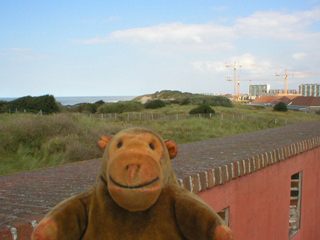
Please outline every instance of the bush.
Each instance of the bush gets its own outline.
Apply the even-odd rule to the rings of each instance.
[[[71,106],[67,106],[66,109],[67,112],[86,113],[96,113],[99,107],[106,103],[102,100],[101,100],[94,103],[81,103]]]
[[[208,104],[203,104],[198,107],[193,109],[188,113],[191,114],[208,114],[212,113],[215,114],[214,108],[213,110]]]
[[[179,104],[181,105],[181,106],[190,104],[190,99],[188,98],[184,98],[186,99],[182,99]]]
[[[207,104],[211,106],[218,106],[229,107],[233,107],[233,103],[232,102],[229,98],[221,96],[196,96],[185,99],[183,99],[180,104],[181,105],[188,105],[186,104],[198,105]]]
[[[120,102],[108,104],[109,103],[105,104],[98,108],[98,112],[101,113],[120,113],[118,114],[125,112],[134,112],[141,111],[143,108],[141,102],[135,101],[122,101]]]
[[[159,100],[152,100],[145,103],[144,106],[147,109],[156,109],[160,108],[165,107],[165,102],[161,100],[157,99]]]
[[[182,93],[181,91],[173,90],[175,91],[169,90],[162,90],[164,91],[154,93],[151,97],[155,99],[177,99],[182,97],[183,98],[190,97],[194,94],[186,92]]]
[[[287,105],[283,102],[280,102],[276,104],[273,109],[275,110],[273,111],[281,111],[285,112],[288,111]]]
[[[7,112],[7,108],[8,102],[6,101],[0,101],[0,113],[4,113]]]
[[[43,114],[50,114],[59,112],[60,111],[59,106],[56,101],[53,95],[42,95],[44,96],[34,97],[28,96],[20,98],[17,99],[7,103],[7,110],[11,109],[12,112],[17,110],[18,111],[23,112],[25,109],[27,112],[34,113],[38,113],[41,109]]]

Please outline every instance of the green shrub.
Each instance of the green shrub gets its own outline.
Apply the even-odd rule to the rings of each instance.
[[[157,99],[158,100],[152,100],[145,103],[144,106],[147,109],[156,109],[160,108],[165,107],[165,102],[161,100]]]
[[[98,108],[98,112],[101,113],[120,113],[118,114],[125,112],[135,112],[143,110],[143,106],[142,106],[141,102],[135,101],[122,101],[120,102],[108,104],[109,103],[105,104]]]
[[[281,111],[285,112],[288,111],[287,105],[283,102],[280,102],[278,103],[273,107],[274,111]]]
[[[186,105],[190,104],[190,99],[188,98],[184,98],[186,99],[182,99],[179,104],[182,106],[182,105]]]
[[[0,101],[0,113],[4,113],[7,112],[7,108],[8,102],[6,101]]]
[[[11,109],[11,112],[18,111],[22,112],[25,110],[30,113],[38,113],[41,109],[43,114],[50,114],[59,112],[60,111],[59,106],[56,101],[53,95],[42,95],[44,96],[34,97],[28,96],[16,99],[7,103],[7,110]]]
[[[68,106],[66,109],[67,112],[74,112],[79,113],[77,112],[84,113],[95,113],[99,110],[97,109],[104,104],[106,103],[102,100],[101,100],[94,103],[80,103],[72,106]]]
[[[213,110],[208,104],[203,104],[198,107],[191,110],[190,110],[189,114],[208,114],[212,113],[215,114],[214,108]]]
[[[207,104],[211,106],[218,106],[229,107],[233,107],[233,105],[232,101],[228,98],[221,96],[195,96],[185,99],[184,98],[180,104],[180,105],[184,105],[188,104],[197,105]]]
[[[167,99],[177,99],[183,97],[183,98],[192,96],[194,94],[186,92],[182,93],[181,91],[173,90],[175,91],[169,90],[164,90],[159,92],[157,91],[156,93],[152,94],[152,98]]]

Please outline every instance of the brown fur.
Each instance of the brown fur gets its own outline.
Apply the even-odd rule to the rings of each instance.
[[[175,175],[172,169],[170,159],[177,155],[177,145],[172,141],[163,141],[160,136],[149,130],[142,128],[134,128],[122,131],[115,136],[102,137],[97,144],[104,152],[100,173],[94,186],[88,190],[70,198],[60,203],[47,214],[34,231],[32,239],[37,240],[80,240],[136,239],[162,239],[179,240],[183,239],[196,240],[208,239],[223,240],[230,240],[235,239],[230,229],[226,226],[218,215],[201,199],[178,185]]]

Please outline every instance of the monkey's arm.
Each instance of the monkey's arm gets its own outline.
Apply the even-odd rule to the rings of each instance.
[[[55,207],[43,218],[35,229],[32,235],[32,240],[80,240],[87,226],[87,215],[86,210],[90,196],[83,197],[84,194],[80,194],[64,201],[59,204]]]
[[[235,240],[235,237],[232,231],[227,227],[223,221],[216,212],[201,199],[191,194],[184,191],[186,193],[177,196],[175,207],[176,213],[176,218],[180,229],[183,234],[187,239],[192,240],[231,240]]]

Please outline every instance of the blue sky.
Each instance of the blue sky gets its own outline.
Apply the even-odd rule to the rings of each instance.
[[[298,72],[309,73],[320,72],[320,0],[262,1],[216,1],[210,0],[167,1],[119,0],[115,1],[99,0],[1,0],[0,7],[0,97],[19,97],[28,95],[35,96],[50,94],[57,96],[118,96],[126,95],[135,96],[163,90],[176,90],[195,93],[234,93],[233,83],[226,81],[227,77],[233,78],[233,69],[225,67],[225,63],[241,65],[237,70],[240,80],[251,79],[256,80],[250,84],[270,84],[272,89],[284,89],[284,77],[276,77],[275,73],[283,74],[285,69],[290,73]],[[320,75],[289,76],[289,89],[297,89],[301,83],[319,83]],[[241,93],[247,93],[250,81],[241,81]]]

